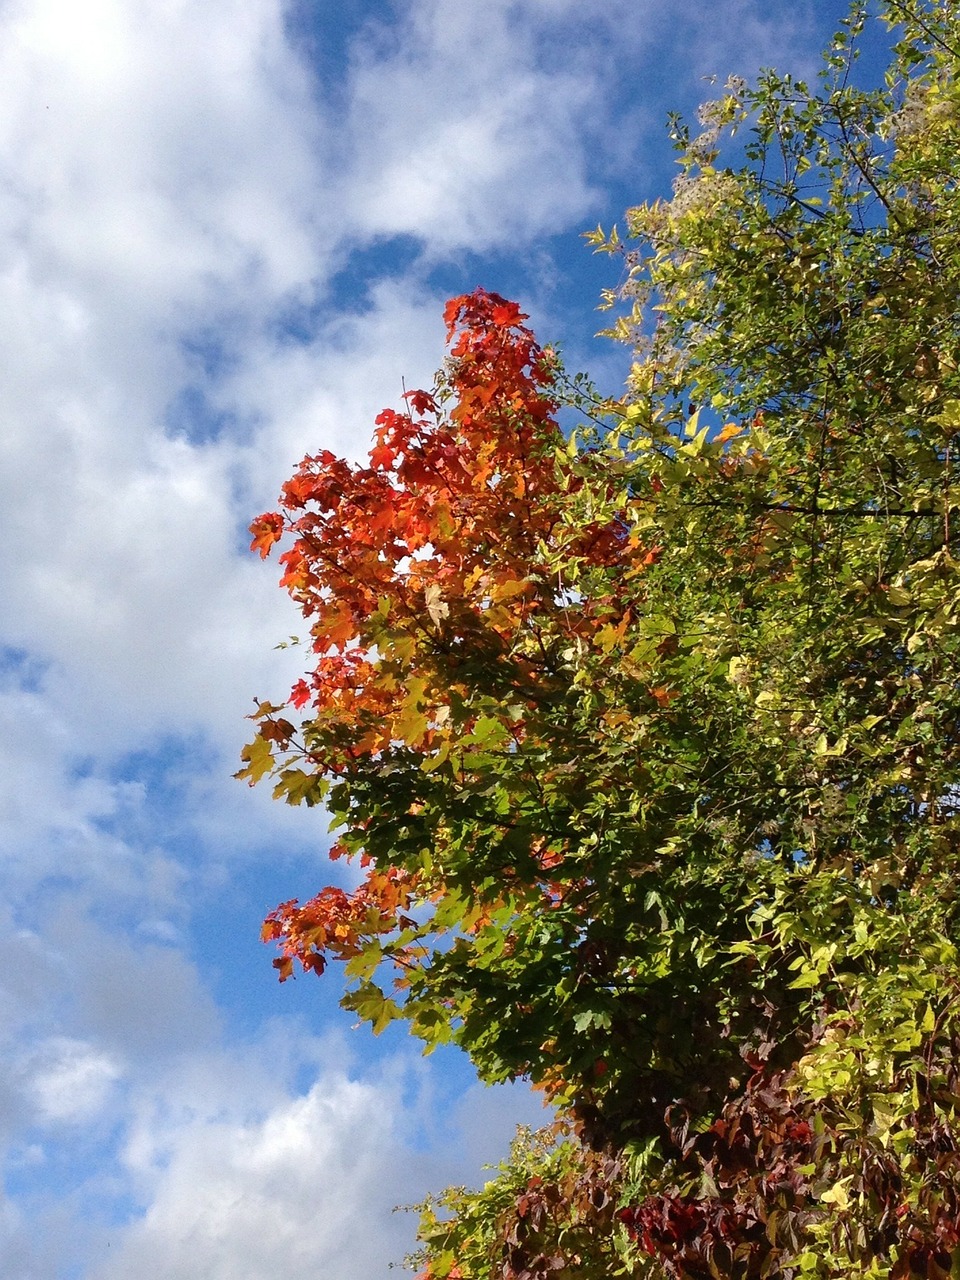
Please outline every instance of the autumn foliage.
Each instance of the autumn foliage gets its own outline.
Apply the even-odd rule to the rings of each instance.
[[[562,542],[568,555],[598,565],[621,560],[627,529],[611,520],[579,529],[564,521],[569,497],[579,482],[556,461],[564,442],[556,424],[550,360],[536,346],[517,305],[480,291],[448,303],[446,316],[452,347],[449,375],[437,393],[408,392],[408,412],[382,412],[367,467],[356,468],[326,452],[306,458],[282,492],[283,512],[264,515],[253,524],[254,545],[263,556],[286,534],[296,539],[280,558],[285,570],[281,581],[310,621],[317,666],[292,691],[291,702],[298,711],[307,706],[331,736],[343,727],[342,760],[334,750],[323,758],[324,768],[337,777],[360,757],[374,757],[398,742],[431,756],[450,738],[441,708],[449,708],[460,657],[453,646],[476,646],[486,657],[506,659],[502,676],[529,703],[543,662],[534,644],[520,639],[540,634],[542,614],[563,609],[555,583],[547,578],[547,549]],[[579,612],[566,620],[569,634],[589,623]],[[446,414],[437,397],[455,401]]]
[[[620,591],[654,559],[616,513],[591,521],[570,518],[583,482],[556,421],[555,365],[535,343],[516,304],[479,290],[449,303],[446,314],[452,359],[436,391],[407,393],[408,411],[381,413],[368,467],[354,467],[328,453],[306,458],[282,491],[283,513],[268,513],[253,523],[254,546],[264,556],[287,534],[295,539],[282,556],[283,583],[309,619],[316,665],[289,695],[294,710],[309,712],[300,760],[278,774],[277,795],[311,803],[399,756],[419,759],[421,790],[435,790],[438,774],[463,793],[483,778],[488,750],[526,752],[544,731],[543,703],[561,687],[559,645],[567,647],[622,633],[627,624]],[[379,833],[391,845],[399,821],[416,830],[427,796],[405,793],[403,811],[366,817],[332,846],[332,858],[359,852],[366,875],[352,895],[330,887],[306,904],[286,903],[270,916],[264,936],[282,940],[281,976],[289,976],[294,960],[321,973],[328,952],[342,959],[358,955],[368,939],[394,934],[388,954],[401,967],[420,952],[410,906],[442,898],[448,884],[435,843],[429,865],[387,866],[370,851]],[[548,906],[565,891],[546,874],[563,860],[566,842],[542,831],[515,837],[515,822],[499,820],[497,827],[545,875],[540,889]],[[272,766],[274,754],[296,748],[294,726],[269,704],[259,705],[259,737],[246,752],[250,780]],[[561,556],[568,579],[588,569],[610,575],[604,596],[574,604],[555,565]],[[528,787],[550,782],[530,776]],[[614,568],[629,574],[618,583]]]
[[[240,778],[272,781],[276,797],[329,811],[342,884],[276,908],[263,927],[281,977],[343,961],[344,1004],[377,1031],[400,1019],[427,1045],[459,1043],[487,1082],[525,1076],[554,1103],[556,1123],[525,1136],[482,1191],[454,1189],[422,1208],[423,1280],[593,1280],[618,1275],[662,1280],[947,1277],[960,1269],[960,571],[955,552],[960,516],[960,100],[956,16],[947,0],[877,0],[895,40],[884,86],[861,90],[851,73],[866,16],[857,5],[828,50],[819,90],[771,73],[754,89],[731,80],[694,140],[675,124],[682,169],[673,197],[629,211],[627,236],[592,234],[595,248],[622,257],[625,284],[609,294],[613,335],[635,349],[626,396],[603,400],[536,342],[517,305],[480,289],[447,305],[449,356],[434,385],[379,416],[367,465],[356,467],[326,452],[307,458],[251,532],[261,556],[279,549],[283,581],[311,628],[308,667],[282,706],[260,701]],[[719,166],[724,135],[748,130],[743,169]]]

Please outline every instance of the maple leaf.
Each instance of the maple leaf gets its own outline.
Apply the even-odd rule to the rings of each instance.
[[[271,746],[265,737],[258,734],[251,743],[244,746],[241,752],[241,759],[246,762],[245,767],[234,775],[237,779],[246,780],[252,786],[272,771],[275,762]]]
[[[397,456],[397,450],[389,445],[385,444],[377,444],[370,452],[369,457],[372,467],[378,470],[390,470],[393,466]]]
[[[744,426],[734,423],[727,423],[715,438],[715,443],[724,444],[729,440],[735,438],[744,432]]]
[[[490,315],[493,323],[502,328],[508,328],[519,324],[524,320],[528,318],[526,314],[522,313],[518,305],[514,302],[500,301],[491,307]]]
[[[424,390],[413,390],[404,394],[404,398],[411,406],[415,414],[437,413],[437,405],[434,396]]]
[[[443,601],[440,586],[436,583],[429,583],[424,591],[425,606],[434,625],[439,626],[443,620],[449,617],[450,611],[449,605]]]
[[[281,538],[284,528],[284,521],[282,515],[275,513],[265,513],[253,521],[250,526],[250,532],[254,535],[249,549],[259,551],[261,558],[266,558],[274,544]]]
[[[304,680],[300,679],[292,688],[290,696],[290,700],[293,706],[298,710],[302,709],[310,699],[311,694],[308,686]]]

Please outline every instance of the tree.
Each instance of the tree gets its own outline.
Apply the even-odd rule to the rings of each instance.
[[[447,306],[451,354],[433,389],[380,416],[368,467],[352,467],[327,453],[305,459],[282,493],[282,508],[251,526],[261,555],[285,540],[283,580],[310,623],[314,660],[285,707],[260,702],[241,778],[273,777],[278,799],[327,806],[338,836],[330,854],[360,860],[361,886],[281,905],[264,925],[281,975],[345,961],[346,1005],[377,1030],[401,1017],[425,1043],[458,1042],[488,1082],[524,1076],[546,1091],[561,1117],[550,1134],[524,1138],[484,1192],[454,1191],[424,1210],[422,1276],[522,1280],[551,1276],[947,1276],[960,1267],[960,844],[960,567],[957,562],[960,317],[960,24],[953,0],[881,0],[875,8],[895,34],[885,85],[860,89],[853,74],[866,6],[856,5],[828,51],[818,88],[768,72],[753,89],[736,80],[703,113],[699,138],[673,122],[683,168],[673,198],[629,211],[627,239],[594,233],[594,247],[623,256],[627,282],[607,299],[620,312],[610,332],[637,350],[626,397],[604,402],[536,342],[516,305],[480,290]],[[749,130],[742,169],[720,167],[725,137]],[[566,434],[556,420],[561,405],[579,411],[582,425]]]

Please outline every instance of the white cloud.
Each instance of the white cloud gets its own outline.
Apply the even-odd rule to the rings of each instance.
[[[126,0],[101,0],[79,7],[61,0],[34,0],[7,10],[2,64],[10,109],[0,136],[6,152],[16,160],[17,188],[41,265],[98,287],[102,299],[146,302],[149,314],[170,303],[215,296],[228,283],[278,290],[301,283],[316,266],[316,246],[310,233],[317,186],[317,119],[310,109],[308,75],[285,41],[283,6],[276,0],[220,0],[215,6],[187,0],[137,6]]]
[[[90,1268],[90,1280],[123,1280],[134,1274],[149,1280],[188,1280],[199,1273],[209,1280],[272,1280],[277,1275],[312,1268],[329,1280],[382,1280],[413,1246],[416,1215],[392,1211],[452,1182],[476,1180],[481,1162],[499,1158],[518,1119],[542,1119],[541,1107],[520,1087],[471,1092],[452,1123],[429,1136],[439,1099],[423,1060],[406,1053],[389,1058],[357,1079],[343,1039],[308,1037],[292,1022],[267,1025],[259,1042],[228,1056],[218,1050],[184,1056],[136,1096],[120,1159],[142,1210],[109,1233],[110,1245]]]
[[[361,232],[386,235],[410,234],[424,237],[432,253],[468,246],[473,252],[555,230],[582,216],[593,194],[586,174],[590,131],[597,111],[605,112],[601,67],[579,64],[569,45],[563,65],[538,66],[537,44],[551,29],[544,30],[545,18],[562,17],[569,5],[515,6],[500,2],[476,6],[425,0],[409,9],[398,45],[388,57],[378,49],[359,54],[353,67],[346,142],[355,156],[354,185],[348,215]]]
[[[136,1183],[150,1188],[150,1203],[142,1219],[115,1236],[110,1258],[91,1270],[91,1280],[124,1280],[134,1274],[153,1280],[186,1280],[199,1274],[210,1280],[259,1280],[312,1267],[330,1280],[351,1280],[384,1275],[390,1261],[400,1261],[408,1235],[389,1213],[411,1184],[410,1157],[399,1140],[397,1120],[403,1105],[399,1089],[388,1084],[362,1084],[328,1069],[302,1097],[288,1097],[244,1115],[223,1095],[224,1116],[202,1114],[165,1132],[142,1131],[133,1135],[126,1156]]]
[[[0,128],[0,149],[8,178],[0,203],[5,260],[0,263],[0,348],[13,375],[0,468],[0,494],[9,527],[0,552],[6,640],[52,660],[44,691],[68,722],[79,751],[130,750],[155,731],[208,726],[212,701],[224,711],[232,656],[266,665],[268,617],[280,615],[278,594],[236,554],[242,515],[233,504],[243,450],[234,444],[195,445],[167,433],[166,411],[195,372],[181,339],[212,329],[236,359],[284,297],[321,273],[326,258],[313,216],[323,180],[308,74],[286,42],[279,0],[149,5],[107,0],[88,6],[37,0],[8,7],[0,16],[0,68],[8,104]]]
[[[90,1120],[100,1114],[108,1102],[114,1085],[123,1072],[120,1064],[110,1055],[83,1041],[56,1035],[40,1045],[32,1061],[28,1087],[36,1103],[41,1119],[45,1121],[77,1123]]]

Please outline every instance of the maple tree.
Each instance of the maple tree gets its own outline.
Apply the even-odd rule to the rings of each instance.
[[[525,1076],[546,1092],[560,1117],[552,1130],[524,1138],[482,1192],[454,1190],[423,1210],[421,1271],[426,1280],[587,1276],[947,1276],[960,1267],[960,848],[960,568],[956,559],[960,417],[959,15],[949,0],[883,0],[874,7],[896,33],[884,85],[862,89],[852,75],[867,6],[856,4],[829,49],[818,88],[768,72],[754,88],[731,80],[694,138],[673,122],[683,168],[672,198],[629,211],[627,239],[596,233],[594,247],[623,256],[626,280],[607,300],[621,311],[610,332],[636,348],[627,396],[604,402],[536,342],[516,304],[480,290],[448,304],[449,358],[432,389],[381,415],[367,466],[352,466],[326,452],[306,458],[252,534],[262,556],[282,545],[283,582],[309,620],[313,659],[285,705],[259,703],[241,778],[272,778],[277,798],[326,807],[337,835],[330,855],[358,861],[360,885],[277,907],[264,925],[282,977],[344,961],[345,1005],[378,1030],[400,1018],[427,1044],[459,1043],[487,1082]],[[724,136],[749,130],[745,166],[720,167]],[[560,408],[579,413],[579,427],[561,430]]]

